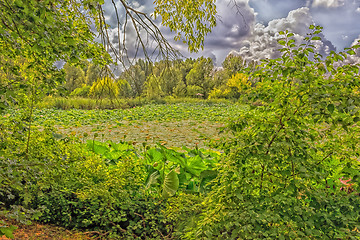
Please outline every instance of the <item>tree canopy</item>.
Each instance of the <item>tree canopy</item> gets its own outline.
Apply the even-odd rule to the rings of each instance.
[[[51,88],[63,79],[60,69],[55,66],[59,61],[64,61],[70,64],[79,64],[82,59],[90,59],[95,65],[104,66],[113,62],[119,63],[125,66],[137,58],[140,50],[144,59],[176,57],[178,53],[171,46],[160,30],[155,18],[161,19],[163,25],[168,27],[176,33],[175,39],[187,43],[190,51],[196,51],[202,47],[205,35],[216,25],[216,6],[214,0],[189,1],[154,1],[155,9],[153,15],[140,11],[135,7],[134,1],[118,0],[119,1],[95,0],[78,1],[72,0],[41,0],[0,0],[0,8],[2,13],[0,17],[0,57],[1,71],[0,91],[3,96],[0,108],[4,108],[9,99],[17,97],[10,89],[19,88],[28,88],[29,84]],[[103,7],[107,4],[112,6],[116,13],[117,25],[117,45],[109,36],[109,31],[111,27],[106,20]],[[126,32],[135,32],[135,39],[129,39]],[[149,54],[148,49],[152,43],[154,47]],[[101,43],[96,40],[97,36],[101,39]],[[131,54],[127,51],[133,50]]]

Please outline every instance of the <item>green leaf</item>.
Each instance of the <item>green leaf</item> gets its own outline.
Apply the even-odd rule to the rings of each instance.
[[[99,145],[95,143],[93,147],[93,150],[96,154],[103,155],[110,150],[105,146]]]
[[[346,52],[350,55],[356,55],[356,52],[354,50],[350,50]]]
[[[329,104],[327,107],[328,111],[331,113],[333,113],[335,108],[333,104]]]
[[[289,33],[287,36],[287,37],[291,37],[294,36],[294,33]]]
[[[285,45],[286,43],[286,41],[280,39],[279,41],[278,39],[278,43],[281,45]]]
[[[1,232],[0,236],[5,235],[7,238],[14,239],[14,235],[13,234],[14,230],[18,229],[17,228],[16,226],[0,226],[0,234]]]
[[[162,161],[164,157],[164,155],[157,149],[149,149],[147,152],[147,154],[148,158],[146,158],[152,160],[150,161],[151,163],[158,162]]]
[[[126,142],[124,143],[117,143],[119,144],[112,143],[111,145],[115,150],[120,151],[125,151],[131,149],[135,148],[134,147],[128,143]]]
[[[160,176],[160,175],[159,171],[154,171],[156,172],[152,172],[151,175],[150,173],[145,184],[145,188],[148,189],[153,185],[156,184]]]
[[[104,157],[109,160],[118,160],[122,154],[120,153],[122,152],[116,151],[111,151],[113,152],[107,151],[104,153]]]
[[[310,39],[312,40],[321,40],[321,37],[317,36],[315,36]]]
[[[200,176],[201,172],[207,169],[207,167],[202,158],[198,155],[194,157],[192,157],[187,159],[185,169],[186,167],[186,170],[196,176]]]
[[[173,170],[169,172],[165,177],[163,185],[163,190],[162,194],[163,198],[167,198],[172,196],[175,194],[179,187],[179,183],[178,174]]]

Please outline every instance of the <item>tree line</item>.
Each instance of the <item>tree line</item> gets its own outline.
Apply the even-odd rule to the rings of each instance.
[[[244,73],[239,72],[249,66],[253,66],[256,64],[245,62],[241,56],[230,54],[223,62],[221,67],[215,67],[212,58],[201,57],[196,59],[190,58],[184,60],[180,59],[174,60],[164,60],[156,62],[152,62],[141,59],[121,73],[118,77],[114,77],[110,72],[93,63],[86,61],[82,64],[77,66],[66,63],[63,68],[65,74],[64,84],[60,86],[66,91],[61,93],[70,96],[87,97],[96,98],[129,98],[144,97],[150,99],[154,99],[166,97],[172,97],[177,98],[186,97],[201,98],[205,99],[210,98],[238,98],[250,82]]]

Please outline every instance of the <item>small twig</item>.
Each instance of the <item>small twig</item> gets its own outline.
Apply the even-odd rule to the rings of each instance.
[[[145,217],[140,214],[134,212],[134,214],[140,217],[141,217],[143,222],[142,223],[145,230],[146,228],[146,224],[145,226],[146,220],[147,219],[143,218]],[[145,232],[145,239],[147,239],[146,234]]]

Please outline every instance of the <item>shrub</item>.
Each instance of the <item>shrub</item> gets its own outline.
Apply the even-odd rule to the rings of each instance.
[[[91,87],[86,85],[84,85],[80,88],[77,88],[73,90],[74,91],[70,93],[70,96],[81,97],[88,97],[89,93]]]
[[[165,207],[163,203],[152,197],[145,194],[144,185],[146,173],[143,164],[135,154],[124,154],[116,164],[109,165],[102,158],[87,151],[84,145],[74,138],[63,137],[53,132],[53,129],[46,129],[39,131],[32,129],[28,143],[28,130],[19,122],[14,123],[14,119],[21,118],[21,113],[18,118],[13,118],[7,122],[3,121],[0,126],[0,204],[7,209],[7,215],[20,220],[37,219],[47,223],[53,223],[65,227],[86,229],[108,233],[107,237],[118,237],[131,239],[138,238],[160,238],[162,234],[168,234],[166,228],[166,220],[162,211]]]
[[[211,99],[216,99],[227,98],[229,95],[231,91],[229,88],[219,89],[221,88],[214,88],[214,90],[213,88],[209,94],[208,98]]]
[[[112,99],[117,97],[119,93],[119,86],[114,80],[109,77],[106,77],[99,79],[95,82],[93,84],[90,89],[89,93],[89,97],[90,96],[97,98],[108,98]]]
[[[192,97],[196,98],[194,97],[202,98],[201,96],[205,95],[204,94],[204,91],[202,87],[195,85],[188,85],[186,89],[186,94],[188,97]],[[200,97],[199,97],[199,94],[201,94]]]
[[[264,106],[253,105],[250,111],[246,112],[236,121],[229,124],[229,128],[236,136],[223,144],[227,156],[218,165],[219,173],[211,192],[207,196],[203,204],[205,208],[196,226],[185,235],[188,239],[201,238],[216,239],[220,238],[239,239],[355,239],[359,237],[360,208],[359,185],[360,168],[358,144],[359,99],[353,91],[360,83],[359,66],[343,64],[342,60],[353,53],[360,45],[355,46],[344,53],[332,53],[324,62],[326,69],[318,67],[324,63],[318,54],[311,55],[314,51],[311,41],[320,39],[315,35],[321,32],[321,27],[311,26],[312,32],[306,39],[307,44],[296,47],[291,33],[285,32],[279,42],[283,46],[281,59],[265,60],[249,77],[257,81],[252,92],[248,94],[254,101],[267,102]],[[353,192],[349,193],[339,190],[344,186],[338,179],[342,177],[351,180]]]
[[[42,194],[38,194],[36,198],[35,207],[43,207],[42,215],[40,219],[45,222],[52,223],[70,228],[76,228],[107,232],[110,237],[125,237],[129,239],[150,237],[154,238],[166,233],[165,227],[162,223],[165,221],[164,216],[161,212],[163,205],[154,199],[145,196],[142,191],[144,178],[144,171],[136,158],[131,157],[124,157],[115,165],[107,166],[103,160],[93,155],[85,158],[83,162],[74,164],[71,171],[67,170],[66,175],[57,176],[58,181],[55,183],[42,188]],[[48,178],[44,178],[45,182],[51,178],[55,178],[54,174],[50,174]]]

